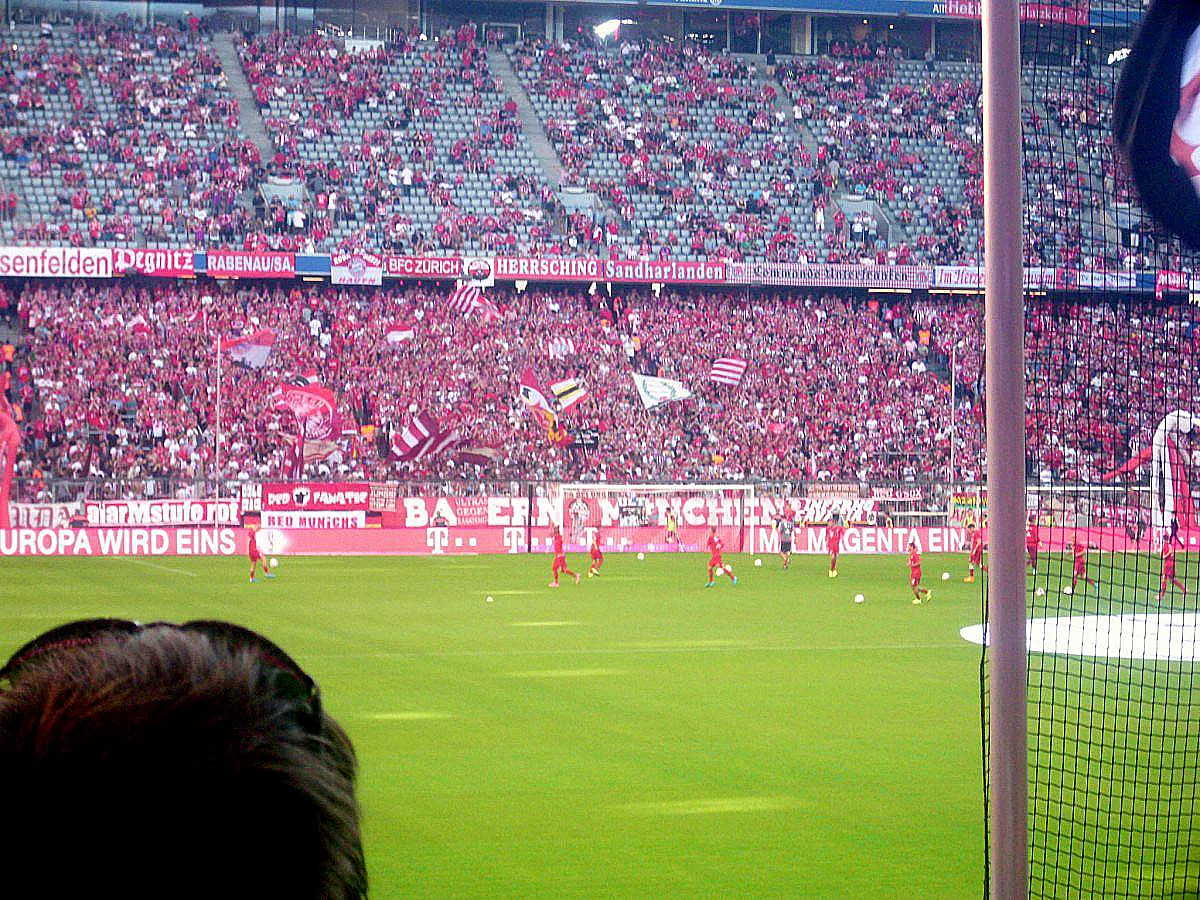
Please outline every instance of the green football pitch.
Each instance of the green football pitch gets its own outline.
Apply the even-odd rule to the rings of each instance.
[[[734,559],[741,582],[704,589],[704,557],[688,554],[635,557],[612,554],[601,578],[548,589],[548,556],[425,558],[284,558],[275,580],[248,585],[243,559],[4,560],[0,655],[61,620],[100,615],[152,619],[225,618],[257,629],[286,648],[321,684],[328,710],[348,729],[357,749],[372,896],[652,896],[970,897],[982,894],[983,827],[978,647],[962,640],[958,629],[980,621],[981,586],[962,584],[964,555],[924,557],[933,601],[912,606],[905,557],[844,557],[839,579],[827,579],[823,557],[796,557],[786,573],[776,557]]]

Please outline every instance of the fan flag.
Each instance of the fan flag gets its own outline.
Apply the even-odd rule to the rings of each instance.
[[[575,379],[567,379],[562,381],[551,383],[550,387],[558,403],[561,410],[565,412],[588,395],[588,391]]]
[[[298,422],[302,436],[309,441],[334,441],[340,436],[341,424],[334,395],[327,387],[315,384],[300,385],[279,383],[274,395],[278,405],[291,411]]]
[[[637,393],[646,409],[650,410],[669,402],[684,400],[693,397],[692,392],[682,383],[676,380],[645,375],[638,373],[631,373]]]
[[[256,370],[265,367],[269,360],[273,345],[276,339],[276,333],[269,329],[261,329],[250,335],[226,340],[222,344],[223,350],[227,351],[235,362]]]
[[[389,344],[397,344],[415,339],[415,325],[411,322],[396,322],[389,325],[385,333],[385,341]]]
[[[405,429],[398,434],[393,435],[392,444],[392,455],[401,462],[413,462],[439,453],[451,446],[458,440],[458,432],[454,429],[443,431],[437,421],[429,413],[422,412],[417,414]]]
[[[482,445],[474,445],[472,446],[460,446],[456,449],[454,454],[456,458],[463,462],[479,466],[484,466],[496,463],[502,455],[502,451],[497,447]]]
[[[733,386],[737,386],[741,381],[748,366],[746,360],[738,358],[718,358],[713,364],[710,374],[711,380],[717,382]]]
[[[575,349],[572,339],[565,337],[558,337],[551,340],[548,347],[548,355],[550,359],[564,359],[575,353]]]
[[[549,433],[557,427],[557,416],[546,395],[531,368],[526,368],[521,376],[519,388],[520,397],[539,424]]]
[[[491,301],[485,299],[482,288],[475,284],[466,282],[457,286],[447,299],[448,308],[465,316],[477,313],[483,318],[485,322],[500,317],[499,310]]]

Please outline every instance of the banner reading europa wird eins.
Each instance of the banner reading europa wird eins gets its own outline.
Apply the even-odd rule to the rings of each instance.
[[[246,553],[247,524],[260,525],[259,546],[268,555],[437,555],[547,553],[551,547],[550,526],[565,517],[561,499],[548,497],[529,499],[525,496],[402,496],[396,485],[279,483],[246,486],[239,499],[92,502],[79,504],[13,504],[15,528],[0,532],[0,556],[232,556]],[[780,549],[775,517],[786,510],[801,523],[794,535],[795,553],[825,553],[828,549],[824,524],[835,512],[848,525],[840,549],[847,554],[903,554],[912,539],[926,553],[965,552],[969,532],[956,521],[946,527],[887,527],[873,524],[876,500],[832,494],[782,500],[760,498],[742,503],[729,498],[700,497],[681,490],[680,495],[662,494],[633,513],[627,503],[593,497],[572,498],[564,526],[569,553],[582,553],[596,534],[606,552],[698,552],[704,549],[710,525],[715,525],[728,552],[772,554]],[[1123,528],[1087,528],[1087,540],[1103,550],[1149,550],[1149,536],[1135,539]],[[1044,551],[1063,551],[1076,530],[1050,524],[1041,529]],[[667,535],[665,510],[673,510],[678,523],[674,538]]]

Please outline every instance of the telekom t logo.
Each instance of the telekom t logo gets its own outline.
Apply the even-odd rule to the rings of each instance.
[[[504,532],[504,543],[509,554],[515,554],[520,552],[524,542],[523,540],[525,529],[520,527],[505,527]]]
[[[431,548],[431,552],[436,555],[445,553],[445,549],[449,542],[448,528],[444,527],[431,527],[426,530],[427,534],[426,540],[427,546]]]

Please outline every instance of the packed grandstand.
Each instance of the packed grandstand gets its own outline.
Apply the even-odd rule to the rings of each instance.
[[[879,37],[832,42],[813,55],[741,54],[659,35],[607,41],[581,30],[571,41],[485,30],[464,19],[432,33],[394,28],[381,40],[351,40],[332,29],[235,33],[194,18],[149,25],[124,18],[14,24],[0,59],[0,274],[14,276],[0,292],[6,391],[24,437],[15,466],[18,498],[55,500],[53,483],[90,478],[139,481],[150,494],[196,480],[256,481],[268,478],[715,481],[978,482],[983,474],[982,260],[980,66]],[[1031,471],[1040,481],[1102,479],[1144,447],[1190,377],[1144,391],[1146,373],[1170,367],[1194,377],[1196,335],[1178,306],[1181,277],[1148,233],[1114,241],[1132,196],[1112,151],[1107,109],[1118,67],[1063,57],[1056,83],[1026,110],[1026,264],[1035,296],[1028,307]],[[1076,146],[1076,170],[1051,169],[1053,142]],[[1062,293],[1082,284],[1114,293],[1071,304]],[[1122,347],[1099,368],[1095,348]],[[1054,403],[1034,402],[1053,385]]]

